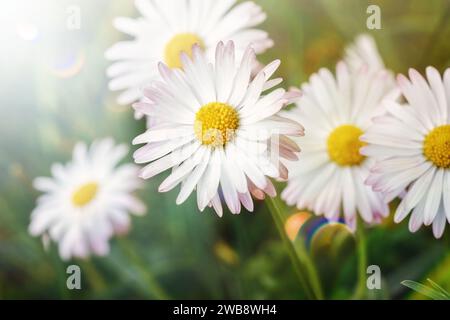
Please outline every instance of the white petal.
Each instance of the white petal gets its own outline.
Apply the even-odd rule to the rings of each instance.
[[[408,214],[424,197],[429,189],[434,176],[435,171],[434,168],[430,168],[430,169],[415,181],[408,191],[406,195],[398,207],[395,214],[394,221],[397,223],[401,222]]]
[[[195,152],[197,151],[200,146],[199,142],[195,141],[186,146],[182,147],[163,157],[149,164],[142,169],[140,173],[140,177],[144,179],[148,179],[176,165],[184,161],[188,158]]]
[[[441,206],[433,222],[432,229],[433,229],[433,233],[436,239],[437,239],[441,238],[445,229],[446,223],[446,216],[444,210],[445,209]]]
[[[443,182],[443,198],[444,210],[445,210],[448,222],[450,223],[450,172],[446,171],[445,176]]]
[[[441,202],[443,185],[444,169],[438,169],[434,177],[429,190],[424,210],[424,225],[430,225],[433,221],[438,211]]]
[[[211,150],[211,157],[209,161],[208,166],[205,171],[202,177],[199,181],[197,191],[197,200],[200,211],[203,211],[204,209],[210,202],[217,192],[219,184],[221,173],[221,151],[217,150]]]
[[[205,153],[201,162],[192,172],[187,178],[184,182],[182,186],[179,194],[176,200],[177,205],[181,204],[187,199],[194,189],[204,173],[209,161],[211,153],[209,149]]]

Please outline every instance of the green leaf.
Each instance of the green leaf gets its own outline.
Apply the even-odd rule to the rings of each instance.
[[[427,281],[431,284],[433,288],[442,293],[446,298],[450,300],[450,293],[449,293],[444,289],[436,283],[430,279],[427,279]]]
[[[401,282],[401,284],[409,288],[426,296],[434,300],[445,300],[449,299],[448,296],[444,295],[442,292],[426,286],[417,282],[409,280],[406,280]]]

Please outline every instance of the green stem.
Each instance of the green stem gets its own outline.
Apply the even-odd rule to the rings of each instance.
[[[313,289],[318,299],[320,300],[324,299],[324,292],[323,294],[320,278],[315,265],[309,255],[305,246],[304,242],[299,240],[295,244],[296,252],[299,256],[305,267],[309,276],[310,282]]]
[[[146,289],[150,292],[152,296],[159,300],[169,300],[170,298],[168,294],[165,291],[159,284],[151,270],[148,265],[147,265],[142,261],[132,245],[124,237],[118,240],[123,252],[127,255],[127,256],[133,264],[133,265],[139,273],[141,277],[145,282]]]
[[[98,271],[96,267],[93,263],[92,260],[80,260],[76,262],[81,268],[84,272],[85,271],[88,277],[89,282],[94,291],[100,293],[105,291],[106,290],[106,286],[105,281],[101,274]]]
[[[320,289],[318,290],[317,286],[313,284],[311,286],[308,282],[307,277],[310,276],[311,268],[315,271],[315,268],[307,263],[306,270],[303,267],[302,261],[300,260],[300,256],[304,262],[309,259],[308,255],[303,245],[299,246],[300,252],[298,252],[286,234],[284,230],[284,218],[282,213],[275,199],[270,197],[268,197],[267,203],[273,219],[276,225],[278,231],[287,251],[289,255],[296,274],[300,283],[303,288],[305,293],[309,299],[324,299]]]
[[[60,293],[60,298],[65,299],[69,299],[70,297],[70,292],[67,287],[67,277],[66,268],[60,257],[57,252],[57,250],[52,250],[49,252],[50,260],[49,258],[52,268],[54,269],[54,273],[56,276],[57,285]]]
[[[361,299],[365,298],[367,290],[366,291],[367,269],[367,260],[368,262],[367,253],[367,246],[365,234],[365,227],[363,223],[359,222],[357,226],[356,235],[356,241],[358,264],[358,281],[356,289],[354,296],[355,299]]]

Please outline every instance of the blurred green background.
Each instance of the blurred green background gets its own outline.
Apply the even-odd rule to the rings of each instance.
[[[154,297],[149,287],[150,271],[172,299],[300,299],[306,297],[297,282],[288,257],[264,202],[258,202],[254,213],[243,212],[236,217],[227,212],[221,220],[210,209],[200,214],[192,197],[182,206],[175,206],[176,190],[166,194],[157,194],[157,187],[165,175],[147,182],[140,196],[148,204],[147,216],[134,218],[129,236],[112,239],[110,256],[80,261],[61,262],[53,243],[47,253],[40,240],[27,235],[29,216],[38,194],[30,185],[35,176],[49,175],[50,163],[69,161],[75,141],[82,140],[89,142],[98,137],[112,136],[117,141],[129,144],[133,137],[145,130],[144,121],[134,121],[132,109],[115,104],[116,94],[108,91],[105,70],[109,63],[104,58],[104,50],[124,36],[111,26],[115,16],[138,16],[131,0],[108,0],[17,0],[3,3],[0,15],[0,198],[0,299],[29,298],[85,299],[100,298],[150,299]],[[284,86],[298,86],[321,66],[332,68],[342,56],[344,47],[359,33],[367,32],[374,36],[387,66],[396,72],[406,72],[410,66],[422,71],[429,64],[443,71],[450,64],[450,0],[367,1],[363,0],[256,0],[267,12],[268,18],[263,27],[275,41],[275,47],[259,58],[266,63],[278,57],[283,61],[278,73],[285,79]],[[368,292],[366,297],[384,299],[426,298],[400,285],[400,281],[407,279],[419,281],[430,278],[450,291],[450,233],[448,229],[442,240],[434,240],[430,229],[423,228],[416,234],[408,233],[407,222],[397,225],[387,220],[382,226],[367,229],[368,263],[380,266],[383,280],[382,289]],[[305,229],[301,238],[306,237],[308,247],[318,266],[327,298],[344,299],[352,296],[357,277],[354,237],[338,226],[322,225]],[[66,266],[76,263],[82,268],[82,290],[66,290]],[[369,4],[379,4],[382,15],[382,30],[366,30],[367,8]],[[72,4],[81,8],[81,30],[68,30],[66,26],[67,10]],[[295,208],[283,208],[286,216],[296,212]]]

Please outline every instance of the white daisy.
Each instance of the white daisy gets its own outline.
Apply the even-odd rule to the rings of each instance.
[[[235,44],[237,57],[242,57],[245,49],[251,43],[258,54],[263,52],[274,44],[265,31],[254,28],[266,19],[266,15],[258,5],[251,1],[247,1],[234,6],[236,0],[136,0],[135,5],[143,16],[137,19],[125,18],[117,18],[114,23],[117,29],[132,36],[133,40],[120,42],[112,46],[106,53],[107,59],[117,61],[108,68],[107,73],[112,79],[109,84],[110,90],[125,90],[118,98],[119,104],[129,104],[142,98],[142,88],[146,86],[153,80],[158,79],[158,62],[163,61],[171,68],[181,68],[180,53],[185,52],[191,56],[193,44],[198,44],[205,52],[208,58],[213,61],[215,47],[219,41],[233,40]]]
[[[305,124],[305,136],[298,141],[302,147],[302,155],[299,162],[287,163],[290,174],[287,186],[282,193],[282,198],[290,205],[295,205],[300,209],[308,209],[331,220],[338,220],[342,208],[346,222],[354,231],[356,224],[356,212],[368,223],[375,222],[389,214],[388,207],[379,194],[363,184],[369,173],[370,160],[360,154],[359,150],[364,144],[358,139],[367,129],[373,116],[382,112],[379,103],[391,89],[384,81],[388,75],[386,71],[370,72],[367,67],[363,67],[357,72],[351,72],[345,63],[341,62],[337,64],[336,79],[329,70],[323,69],[311,76],[310,81],[302,86],[303,96],[297,101],[297,107],[282,114],[290,118]]]
[[[74,148],[72,161],[64,165],[57,163],[51,167],[52,177],[40,177],[35,179],[34,188],[45,193],[37,199],[37,206],[31,214],[30,233],[35,236],[48,234],[52,240],[59,243],[59,252],[61,257],[66,260],[72,257],[86,257],[92,252],[98,255],[105,255],[110,251],[108,242],[114,233],[122,233],[127,231],[130,225],[130,219],[128,212],[141,215],[145,212],[145,205],[131,193],[140,187],[142,182],[138,177],[138,167],[133,164],[126,164],[116,167],[118,163],[128,152],[126,145],[114,145],[113,139],[105,139],[93,143],[89,149],[84,143],[78,143]]]
[[[378,50],[375,40],[371,35],[367,34],[360,34],[355,38],[354,42],[345,48],[345,55],[344,60],[348,65],[352,71],[358,71],[362,66],[366,65],[373,71],[385,70],[385,65],[381,56]]]
[[[362,67],[368,67],[370,72],[377,72],[382,71],[386,72],[385,81],[387,86],[389,86],[392,90],[387,98],[395,100],[399,98],[400,94],[396,87],[395,78],[394,74],[391,70],[387,69],[379,51],[375,40],[371,35],[363,33],[357,36],[353,42],[345,48],[344,60],[347,64],[353,73],[357,73]]]
[[[196,188],[198,207],[202,212],[207,205],[212,205],[220,217],[222,213],[221,197],[223,197],[231,213],[239,213],[242,205],[249,211],[253,211],[253,203],[250,193],[257,198],[264,198],[264,192],[275,197],[275,189],[267,177],[278,178],[287,178],[287,170],[277,156],[294,160],[299,149],[286,135],[298,136],[303,134],[303,128],[297,123],[281,117],[277,114],[281,108],[295,98],[295,94],[286,93],[284,89],[277,89],[263,96],[263,92],[280,83],[280,79],[269,80],[278,67],[280,62],[276,60],[264,68],[251,81],[251,69],[256,58],[254,50],[249,47],[245,52],[241,61],[236,64],[234,42],[228,42],[226,46],[221,41],[217,46],[214,65],[209,62],[199,46],[194,46],[192,59],[184,52],[181,57],[183,69],[172,69],[162,63],[159,66],[162,81],[156,81],[143,91],[150,102],[138,102],[133,106],[145,115],[157,118],[158,124],[133,140],[134,144],[147,143],[134,154],[136,163],[150,163],[141,170],[141,178],[148,179],[172,167],[172,172],[159,187],[159,191],[166,192],[181,184],[181,189],[175,203],[182,204]]]
[[[376,159],[377,161],[367,182],[376,190],[383,192],[388,200],[400,195],[406,189],[406,193],[396,211],[394,218],[396,222],[400,222],[412,211],[409,226],[412,233],[416,231],[423,225],[433,225],[433,232],[436,238],[441,237],[445,229],[446,219],[450,222],[450,68],[445,71],[443,80],[438,71],[429,66],[426,70],[427,81],[416,70],[410,69],[409,74],[410,81],[404,75],[399,75],[397,79],[400,88],[407,101],[407,105],[401,105],[396,102],[390,101],[385,102],[387,114],[376,119],[363,138],[369,145],[364,148],[362,152]]]

